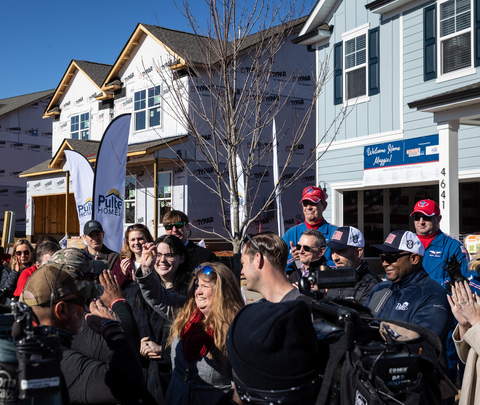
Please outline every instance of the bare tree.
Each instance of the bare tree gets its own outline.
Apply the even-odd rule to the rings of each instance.
[[[209,181],[202,181],[218,198],[225,224],[232,210],[233,226],[225,226],[226,235],[216,232],[211,233],[232,243],[235,254],[240,252],[241,244],[250,225],[259,215],[274,206],[276,194],[283,192],[315,165],[320,156],[314,147],[302,162],[295,161],[295,152],[304,139],[309,121],[314,120],[315,102],[333,73],[328,69],[329,61],[325,60],[314,73],[314,66],[304,66],[287,72],[283,67],[286,62],[281,49],[306,19],[297,17],[303,10],[295,8],[295,2],[284,5],[268,1],[256,0],[247,10],[247,4],[234,0],[204,0],[210,16],[205,28],[200,25],[186,0],[178,5],[195,36],[195,47],[174,41],[170,30],[164,30],[162,40],[169,48],[172,55],[171,59],[157,62],[156,71],[160,76],[164,86],[163,99],[165,113],[170,115],[188,132],[190,140],[197,145],[197,151],[211,168]],[[273,146],[272,137],[272,123],[277,116],[278,141],[287,136],[290,151],[284,160],[280,162],[279,180],[262,202],[256,201],[263,183],[250,181],[253,168],[262,168],[265,174],[272,163]],[[299,91],[295,77],[310,74],[314,84],[307,103],[287,121],[278,119]],[[328,132],[317,143],[324,143],[326,138],[333,140],[348,112],[342,108],[337,116],[333,118]],[[243,196],[238,181],[242,174],[245,180]],[[286,178],[285,173],[294,166],[294,174]],[[196,86],[197,91],[191,95],[190,86]],[[202,96],[201,91],[208,93],[208,97]],[[152,75],[152,84],[156,78]],[[204,136],[207,132],[213,136]]]

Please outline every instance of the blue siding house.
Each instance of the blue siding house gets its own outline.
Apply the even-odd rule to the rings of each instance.
[[[440,0],[436,1],[396,0],[319,0],[315,6],[294,42],[316,52],[317,78],[328,78],[317,103],[316,122],[317,152],[321,157],[317,164],[317,183],[327,189],[329,204],[325,217],[337,225],[353,225],[363,231],[368,244],[381,243],[392,229],[415,229],[409,216],[416,201],[427,197],[437,201],[441,209],[443,231],[457,237],[480,231],[480,109],[480,0]],[[373,257],[376,253],[367,247],[366,256]]]

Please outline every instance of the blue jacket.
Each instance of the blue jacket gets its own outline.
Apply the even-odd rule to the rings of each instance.
[[[446,292],[439,284],[429,277],[423,268],[421,268],[398,283],[386,281],[380,283],[374,286],[365,305],[370,308],[374,317],[401,321],[419,325],[427,328],[436,333],[445,345],[447,336],[453,322],[453,316],[446,296]]]
[[[290,252],[290,240],[295,246],[298,242],[303,232],[307,230],[305,222],[303,223],[291,228],[284,234],[283,239],[286,242]],[[317,229],[325,236],[327,244],[337,227],[330,224],[324,219],[322,225]],[[330,248],[326,247],[324,256],[326,257],[328,266],[335,267],[335,263],[331,259],[331,252]],[[290,253],[289,253],[287,264],[287,273],[293,272],[295,270],[294,261]]]
[[[462,261],[461,266],[463,275],[469,279],[476,274],[472,274],[468,269],[469,255],[463,244],[458,240],[446,234],[439,230],[437,234],[425,251],[423,262],[423,266],[428,275],[443,287],[445,287],[445,285],[449,279],[448,273],[441,266],[446,266],[446,262],[453,253],[456,256],[458,261]]]

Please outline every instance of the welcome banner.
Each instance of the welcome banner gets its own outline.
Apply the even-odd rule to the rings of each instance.
[[[402,184],[413,182],[438,180],[439,176],[439,146],[438,135],[421,137],[368,146],[364,147],[364,177],[363,182],[365,186],[369,185]]]
[[[80,225],[80,234],[83,234],[84,225],[92,218],[92,197],[94,177],[94,173],[87,159],[78,152],[66,150],[65,154],[68,164],[75,199],[77,208],[78,217]]]
[[[102,225],[105,232],[104,244],[111,249],[118,252],[121,250],[123,237],[124,197],[128,141],[130,129],[131,114],[124,114],[115,118],[106,129],[102,138],[97,156],[97,161],[94,178],[92,218],[99,221]]]

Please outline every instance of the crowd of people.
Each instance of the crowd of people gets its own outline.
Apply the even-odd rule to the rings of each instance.
[[[54,238],[44,237],[33,246],[27,239],[19,239],[13,247],[10,262],[4,262],[0,284],[0,298],[5,302],[18,300],[30,307],[41,325],[49,325],[59,330],[63,350],[61,396],[76,404],[213,404],[272,403],[315,404],[319,394],[325,357],[313,326],[308,297],[364,307],[369,317],[403,322],[427,328],[438,336],[448,361],[447,375],[454,384],[463,379],[459,404],[474,404],[480,395],[476,390],[480,349],[477,339],[480,334],[480,285],[477,272],[480,260],[470,260],[462,243],[440,231],[441,212],[433,200],[418,200],[411,214],[416,232],[393,230],[382,244],[372,245],[378,252],[385,274],[376,275],[363,258],[365,238],[356,227],[331,225],[322,217],[327,205],[325,191],[317,187],[306,187],[301,200],[305,221],[287,231],[282,238],[273,233],[247,234],[241,249],[241,265],[246,289],[260,293],[264,299],[246,306],[239,282],[232,271],[209,250],[189,241],[189,220],[185,213],[173,209],[162,218],[166,234],[154,240],[146,226],[139,224],[126,227],[122,252],[114,252],[103,244],[105,232],[100,221],[87,221],[83,231],[85,249],[61,248]],[[316,281],[328,267],[354,270],[357,280],[354,285],[319,288]],[[453,403],[453,396],[442,403]]]

